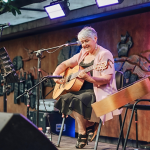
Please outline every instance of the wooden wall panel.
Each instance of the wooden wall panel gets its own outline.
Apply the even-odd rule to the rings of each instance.
[[[117,45],[120,40],[121,34],[125,35],[127,30],[133,39],[134,46],[129,50],[129,56],[134,54],[138,54],[145,51],[150,49],[150,19],[149,21],[150,11],[145,13],[139,14],[109,20],[88,24],[88,25],[94,27],[98,33],[98,43],[102,46],[108,49],[113,53],[114,57],[117,57],[118,53],[117,52]],[[79,26],[73,27],[52,31],[34,35],[6,41],[0,43],[0,47],[5,46],[12,61],[15,56],[22,56],[23,58],[27,58],[27,54],[24,48],[30,49],[35,51],[44,48],[49,48],[63,44],[75,37],[80,30],[86,25],[82,25],[84,26]],[[148,125],[150,124],[149,113],[141,111],[138,111],[138,116],[139,124],[138,122],[139,136],[139,140],[150,141],[150,137],[148,136],[150,131]],[[118,116],[115,116],[114,119],[107,122],[105,124],[102,128],[101,135],[103,136],[118,137],[119,133],[119,122]],[[60,50],[52,54],[45,52],[43,53],[46,57],[42,59],[41,64],[42,62],[41,68],[48,73],[52,73],[57,65],[57,57]],[[26,116],[26,106],[23,104],[13,104],[13,92],[8,97],[8,112],[21,113]],[[28,72],[27,71],[34,66],[37,67],[37,60],[31,60],[24,62],[24,71]],[[129,138],[131,139],[135,139],[135,125],[133,121]],[[129,111],[125,125],[124,133],[127,129],[127,124],[128,124],[131,111]],[[3,112],[3,97],[0,97],[0,111]],[[52,88],[46,88],[45,93],[48,93]],[[51,98],[51,93],[50,95],[46,98]],[[122,116],[125,114],[123,110]],[[149,96],[146,97],[149,98]]]

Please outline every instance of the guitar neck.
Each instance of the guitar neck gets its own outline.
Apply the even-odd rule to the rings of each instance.
[[[81,71],[79,71],[75,73],[71,75],[70,81],[71,80],[77,77],[80,72]],[[93,65],[89,67],[88,67],[82,70],[86,71],[84,72],[88,72],[92,70],[93,70]]]

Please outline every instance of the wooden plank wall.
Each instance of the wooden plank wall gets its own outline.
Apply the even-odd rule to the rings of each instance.
[[[129,53],[129,57],[131,55],[140,53],[150,49],[150,19],[149,21],[150,12],[145,12],[147,13],[143,13],[124,17],[110,20],[92,23],[87,25],[95,28],[98,33],[98,43],[102,46],[108,49],[113,53],[114,57],[118,56],[117,55],[117,45],[120,40],[121,34],[125,35],[128,30],[130,35],[133,39],[134,44]],[[47,32],[40,34],[33,35],[7,41],[1,42],[0,47],[5,46],[12,61],[15,56],[21,56],[26,59],[27,54],[24,48],[27,48],[33,50],[37,50],[43,48],[48,48],[66,43],[66,41],[70,40],[76,36],[77,34],[85,25],[79,26],[67,28],[50,32]],[[139,140],[144,141],[150,141],[150,137],[148,136],[150,133],[150,126],[149,128],[150,121],[150,117],[149,112],[142,111],[138,111],[138,122]],[[119,133],[119,122],[118,116],[115,116],[113,120],[106,122],[102,129],[101,134],[103,136],[118,137]],[[42,63],[41,68],[49,73],[53,72],[56,67],[57,63],[57,58],[59,51],[51,54],[44,52],[45,58],[42,59]],[[7,103],[8,105],[8,112],[16,113],[20,113],[26,116],[26,106],[22,103],[18,105],[13,103],[13,92],[8,97]],[[37,60],[31,60],[24,63],[24,71],[28,71],[31,67],[37,66]],[[131,139],[135,139],[135,125],[134,121],[133,121],[129,138]],[[3,98],[1,95],[0,100],[0,111],[3,112]],[[124,133],[127,129],[127,123],[129,122],[129,118],[131,111],[128,114],[127,120],[125,124],[125,128]],[[47,88],[45,92],[46,93],[52,88]],[[47,98],[51,98],[50,94]],[[149,98],[149,95],[146,97]],[[124,110],[123,113],[124,115]]]

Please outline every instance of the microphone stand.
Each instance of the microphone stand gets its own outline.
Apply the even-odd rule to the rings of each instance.
[[[66,46],[81,45],[81,42],[80,41],[76,41],[78,42],[65,44],[58,46],[46,49],[42,49],[32,52],[35,53],[36,53],[36,55],[38,58],[38,66],[37,64],[38,72],[37,71],[38,78],[38,83],[40,79],[41,64],[41,59],[43,50],[44,51],[46,51],[58,48],[58,49],[65,46],[66,48]],[[37,105],[37,113],[36,118],[37,116],[36,121],[37,128],[39,126],[38,122],[39,124],[39,103],[40,89],[40,85],[41,87],[40,83],[39,86],[37,88],[37,97],[36,101]]]
[[[47,79],[48,78],[45,78],[38,83],[29,89],[27,90],[25,90],[25,92],[17,97],[16,100],[20,98],[26,94],[27,94],[27,117],[29,120],[29,114],[30,100],[30,95],[32,94],[31,90],[33,89],[41,83]]]
[[[38,66],[37,64],[38,73],[37,71],[38,79],[37,78],[38,82],[40,81],[40,77],[41,65],[41,61],[42,53],[43,51],[47,51],[53,49],[60,48],[66,45],[64,44],[59,46],[58,46],[46,49],[42,49],[32,52],[35,53],[36,53],[36,55],[38,58]],[[36,101],[37,105],[36,123],[37,127],[39,126],[39,104],[40,90],[40,85],[41,87],[40,83],[39,86],[37,88],[37,97]]]
[[[3,87],[3,106],[4,112],[7,112],[7,92],[11,87],[12,86],[8,85],[8,83],[12,83],[19,82],[15,79],[16,78],[12,76],[14,75],[13,72],[8,73],[8,74],[4,72],[3,76],[2,74],[3,80],[2,79]],[[8,81],[9,78],[11,78],[12,82]]]
[[[6,112],[7,112],[7,92],[6,88],[7,88],[6,76],[4,73],[3,78],[3,82],[2,80],[3,84],[3,111]],[[3,28],[4,27],[1,28],[0,41],[1,41],[2,34]]]
[[[2,111],[7,112],[7,88],[6,90],[7,86],[6,77],[4,74],[3,79],[3,108],[4,110]]]
[[[1,73],[4,72],[3,77],[2,84],[3,82],[3,108],[4,110],[2,111],[7,112],[7,91],[10,87],[8,84],[7,86],[8,78],[11,77],[12,82],[15,82],[16,78],[13,77],[12,74],[14,75],[11,69],[9,68],[9,72],[7,71],[8,69],[7,69],[4,67],[1,68]],[[8,55],[5,49],[6,48],[1,48],[0,51],[0,55],[1,55],[9,57],[10,56],[6,56]],[[1,64],[0,65],[6,66],[5,65],[4,63],[3,65],[3,60],[2,56],[0,57],[1,61]],[[0,40],[1,42],[3,28],[2,26],[0,36]],[[8,63],[8,65],[12,64],[10,60],[9,58],[9,62],[11,63]]]
[[[3,28],[2,26],[0,37],[0,42],[1,40],[3,30]]]
[[[12,72],[8,73],[10,74],[4,73],[4,75],[2,75],[3,79],[2,81],[3,85],[3,111],[6,112],[7,112],[7,92],[11,87],[11,86],[7,84],[10,83],[14,83],[18,81],[13,80],[12,82],[8,82],[8,78],[9,78],[11,74],[11,79],[13,79]]]
[[[25,90],[25,92],[17,97],[16,99],[18,99],[25,95],[26,93],[27,95],[27,117],[29,120],[29,114],[30,100],[30,95],[32,94],[31,90],[38,86],[43,82],[49,78],[62,78],[62,76],[47,76],[49,77],[46,76],[44,77],[43,77],[41,81],[29,89],[27,90]],[[38,127],[38,126],[37,125],[37,127]]]

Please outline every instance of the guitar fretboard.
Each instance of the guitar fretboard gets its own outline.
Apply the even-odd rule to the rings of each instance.
[[[71,80],[77,77],[81,70],[77,72],[73,74],[72,73],[70,80]],[[82,70],[86,71],[84,72],[88,72],[92,70],[93,70],[93,64],[92,66],[88,67]]]

